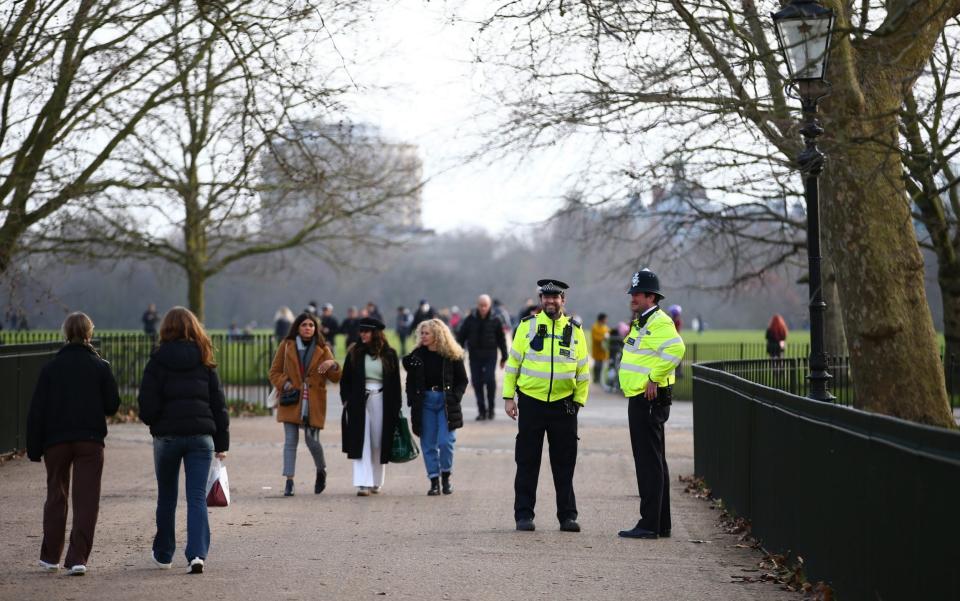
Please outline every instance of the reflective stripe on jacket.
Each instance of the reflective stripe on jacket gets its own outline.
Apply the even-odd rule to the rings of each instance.
[[[672,385],[675,381],[675,370],[682,360],[685,350],[685,346],[675,327],[671,318],[658,307],[649,317],[642,329],[635,320],[632,324],[631,329],[624,343],[619,371],[620,386],[627,398],[643,393],[649,380],[653,380],[660,386]]]
[[[581,327],[573,324],[568,316],[563,315],[554,321],[541,312],[534,318],[527,319],[520,324],[514,337],[505,370],[503,398],[514,399],[517,387],[527,396],[549,402],[563,399],[572,396],[575,402],[584,405],[587,399],[589,387],[588,351],[586,339]],[[529,345],[536,336],[540,325],[547,327],[542,350],[536,351]],[[569,323],[572,329],[569,346],[562,346],[563,330]]]

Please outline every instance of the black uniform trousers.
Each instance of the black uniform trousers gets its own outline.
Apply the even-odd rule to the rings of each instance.
[[[577,416],[566,412],[563,401],[544,402],[518,392],[518,434],[516,440],[515,458],[517,465],[515,484],[515,519],[533,519],[541,461],[544,434],[546,434],[549,447],[549,456],[556,493],[558,520],[576,519],[578,515],[573,487],[573,478],[576,461],[578,440],[577,431]]]
[[[475,357],[472,353],[469,359],[471,373],[471,381],[473,385],[478,406],[479,415],[488,417],[492,417],[494,410],[494,400],[496,392],[496,380],[497,354],[489,356],[480,355]],[[486,402],[484,398],[484,390],[486,390]]]
[[[669,417],[670,405],[661,405],[648,401],[642,393],[629,399],[628,416],[631,444],[634,457],[640,503],[640,519],[637,526],[659,534],[664,534],[671,530],[671,524],[669,494],[669,476],[665,453],[664,424]]]

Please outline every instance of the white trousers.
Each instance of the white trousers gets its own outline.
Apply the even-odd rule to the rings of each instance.
[[[366,403],[364,441],[362,458],[353,460],[353,485],[357,487],[379,487],[383,485],[385,473],[385,465],[380,463],[383,426],[383,395],[381,382],[368,382],[366,386],[369,395]]]

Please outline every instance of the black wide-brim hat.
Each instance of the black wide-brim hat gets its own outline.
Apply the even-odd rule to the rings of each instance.
[[[369,317],[365,317],[358,320],[358,329],[380,330],[384,330],[386,326],[383,322],[375,318]]]

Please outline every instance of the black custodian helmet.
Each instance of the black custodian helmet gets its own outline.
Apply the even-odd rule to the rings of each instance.
[[[656,274],[646,268],[634,273],[631,280],[631,285],[627,294],[632,294],[644,292],[654,294],[661,300],[665,296],[661,294],[659,280]]]

